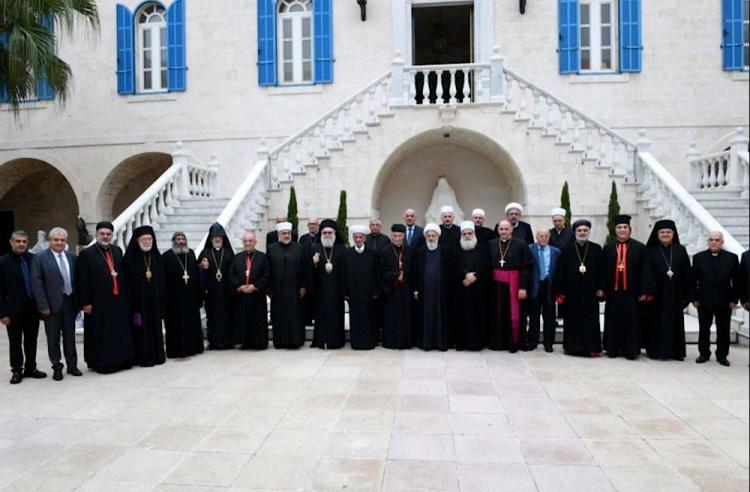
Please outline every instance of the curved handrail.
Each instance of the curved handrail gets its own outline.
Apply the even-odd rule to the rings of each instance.
[[[318,117],[312,122],[296,133],[289,137],[273,148],[268,151],[269,155],[275,155],[295,141],[309,132],[314,130],[321,122],[334,115],[343,108],[350,104],[364,93],[377,86],[390,77],[391,71],[389,70],[374,80],[345,100],[322,115]]]
[[[570,104],[555,96],[511,70],[504,68],[505,72],[515,79],[531,89],[541,93],[547,98],[552,100],[559,105],[565,108],[565,110],[575,115],[582,120],[589,123],[613,137],[619,139],[629,147],[633,149],[637,147],[636,143],[630,140],[614,130],[613,130],[597,120],[573,108]]]
[[[738,241],[705,209],[656,159],[650,152],[637,152],[641,161],[664,185],[680,203],[689,211],[707,231],[720,231],[724,236],[725,241],[724,248],[740,256],[744,249]]]

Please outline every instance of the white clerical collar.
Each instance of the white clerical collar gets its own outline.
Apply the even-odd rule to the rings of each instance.
[[[360,254],[363,253],[364,249],[365,249],[365,245],[364,244],[360,247],[359,247],[355,245],[355,251]]]

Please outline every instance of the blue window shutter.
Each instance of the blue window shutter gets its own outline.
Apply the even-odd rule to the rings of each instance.
[[[258,82],[260,86],[273,86],[277,84],[276,60],[276,19],[275,2],[272,0],[257,0],[258,64]]]
[[[118,95],[134,94],[135,90],[134,63],[134,31],[133,16],[129,9],[119,3],[116,8],[117,44],[117,83]]]
[[[50,86],[45,72],[37,74],[36,100],[51,100],[55,97]],[[52,16],[44,16],[41,21],[42,25],[50,32],[54,34],[54,22]]]
[[[7,88],[3,83],[0,87],[0,103],[5,103],[9,102],[9,97],[8,93]],[[8,44],[7,38],[7,34],[3,33],[0,36],[0,47],[6,48]]]
[[[621,72],[640,72],[642,65],[641,12],[641,0],[620,0],[619,4],[620,34],[620,66]]]
[[[184,0],[175,0],[168,9],[167,14],[167,45],[168,91],[186,91],[186,60],[185,45],[186,41],[185,32],[185,4]]]
[[[578,0],[558,0],[559,40],[559,70],[560,74],[578,73],[579,69],[579,4]]]
[[[314,56],[314,79],[315,83],[333,83],[333,47],[332,24],[332,0],[313,0],[313,10]]]
[[[743,70],[743,23],[742,0],[722,0],[722,38],[723,60],[723,69],[731,71]]]

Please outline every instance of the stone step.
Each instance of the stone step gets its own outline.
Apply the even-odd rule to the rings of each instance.
[[[229,199],[200,199],[193,198],[189,199],[184,199],[180,200],[180,206],[177,208],[219,208],[223,209],[229,201]]]
[[[741,226],[748,227],[748,217],[746,216],[744,217],[716,217],[720,224],[726,228],[730,226]]]
[[[748,205],[748,200],[741,198],[733,198],[729,199],[723,198],[697,198],[698,202],[707,209],[712,208],[717,208],[738,209],[747,211]]]
[[[718,218],[723,217],[743,217],[750,220],[750,215],[747,209],[737,208],[710,207],[705,207],[711,214]]]
[[[190,207],[181,205],[181,206],[173,209],[173,213],[169,215],[177,217],[178,216],[208,215],[212,215],[217,216],[222,212],[224,208],[223,206],[207,207]]]
[[[213,223],[221,212],[216,213],[205,213],[185,215],[170,215],[165,225],[166,226],[170,224],[181,224],[204,223],[208,222]]]
[[[698,200],[709,199],[741,199],[741,191],[723,190],[704,190],[702,191],[695,191],[691,192],[691,195]]]

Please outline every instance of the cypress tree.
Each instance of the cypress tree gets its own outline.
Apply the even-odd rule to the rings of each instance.
[[[345,245],[348,246],[349,244],[349,239],[347,221],[347,194],[345,190],[341,190],[340,195],[340,199],[338,212],[336,220],[337,228],[337,233]]]
[[[566,226],[570,227],[571,225],[572,215],[570,203],[569,188],[568,182],[565,181],[562,189],[561,198],[561,208],[565,209],[566,213],[565,218],[566,222]]]
[[[294,186],[291,186],[287,214],[287,221],[292,224],[292,230],[293,234],[297,234],[298,230],[298,212],[296,196],[296,192]]]
[[[616,185],[614,181],[612,181],[610,197],[609,196],[608,214],[607,225],[608,233],[605,244],[612,242],[616,240],[614,218],[620,214],[620,208]]]

